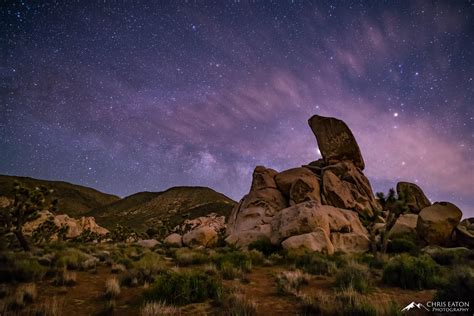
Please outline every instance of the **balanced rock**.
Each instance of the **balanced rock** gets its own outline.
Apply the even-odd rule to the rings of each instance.
[[[310,118],[308,122],[317,140],[319,149],[323,158],[327,165],[346,160],[352,161],[356,167],[363,170],[365,166],[359,147],[351,131],[346,124],[346,123],[339,119],[315,115]]]
[[[423,209],[419,214],[417,222],[417,230],[418,234],[424,241],[430,245],[449,245],[452,240],[453,231],[460,221],[462,216],[461,210],[453,204],[448,202],[437,202],[432,205]]]
[[[406,182],[398,182],[396,188],[397,194],[399,195],[403,194],[411,213],[415,213],[417,214],[423,209],[431,205],[431,203],[422,190],[418,185],[412,183]]]
[[[467,218],[460,222],[460,224],[456,226],[455,233],[455,237],[458,244],[462,246],[470,248],[474,248],[474,218]]]
[[[294,205],[306,201],[312,200],[320,202],[321,201],[319,180],[315,174],[307,168],[301,167],[287,170],[276,174],[275,181],[278,188],[289,200],[289,205]]]
[[[360,214],[366,216],[372,216],[376,210],[381,209],[374,195],[369,181],[365,176],[351,161],[345,161],[323,168],[322,171],[322,193],[324,197],[324,203],[335,207],[354,210]]]

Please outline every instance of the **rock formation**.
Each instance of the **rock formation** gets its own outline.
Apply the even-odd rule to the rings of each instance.
[[[460,224],[456,226],[455,233],[455,238],[458,244],[462,246],[470,248],[474,248],[474,218],[467,218],[460,222]]]
[[[206,216],[199,217],[191,220],[185,220],[182,224],[177,226],[173,229],[174,233],[165,238],[164,243],[168,245],[168,246],[179,247],[183,244],[190,247],[199,246],[212,247],[216,245],[218,241],[219,234],[225,230],[225,217],[215,213],[211,213]]]
[[[448,245],[451,243],[454,230],[461,220],[462,214],[461,210],[453,204],[448,202],[437,202],[432,205],[423,209],[419,214],[417,222],[417,231],[420,238],[430,245]]]
[[[75,219],[64,214],[55,215],[48,211],[43,211],[39,213],[37,218],[24,224],[23,231],[25,235],[31,235],[40,225],[49,220],[51,221],[59,228],[66,226],[68,228],[65,237],[69,239],[75,238],[81,235],[83,231],[89,230],[90,232],[102,235],[106,235],[109,231],[107,229],[100,226],[96,223],[94,217],[82,217],[78,219]]]
[[[418,214],[422,209],[431,205],[431,203],[422,190],[418,185],[412,183],[406,182],[399,182],[396,187],[397,195],[404,194],[406,200],[411,213]]]

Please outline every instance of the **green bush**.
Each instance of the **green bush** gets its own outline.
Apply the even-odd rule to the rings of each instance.
[[[332,261],[326,256],[316,252],[311,253],[307,253],[303,255],[294,257],[294,262],[297,267],[302,269],[305,272],[315,275],[332,275],[337,269],[336,263]]]
[[[371,276],[367,268],[367,267],[361,265],[354,262],[351,262],[346,266],[342,268],[337,272],[335,282],[336,287],[340,289],[352,288],[356,291],[360,293],[366,293],[369,291],[371,284]]]
[[[66,267],[69,269],[77,269],[81,268],[81,264],[91,257],[91,256],[85,253],[78,249],[72,248],[68,248],[61,251],[56,254],[56,258],[55,265],[58,267]]]
[[[418,289],[433,288],[437,282],[437,275],[439,271],[439,267],[433,259],[426,255],[415,257],[405,254],[401,254],[391,259],[387,264],[383,271],[383,282],[389,285],[400,286],[398,287],[409,289]]]
[[[209,256],[205,253],[199,250],[192,249],[186,248],[180,248],[175,251],[174,256],[176,263],[181,266],[186,266],[198,264],[201,264],[209,262]]]
[[[222,296],[222,284],[220,280],[214,277],[208,275],[201,271],[189,271],[185,272],[167,272],[158,276],[150,288],[144,294],[145,301],[165,301],[169,304],[184,305],[192,303],[196,303],[203,302],[208,299],[220,301]]]
[[[238,250],[231,250],[227,252],[216,253],[211,256],[211,261],[220,269],[225,265],[231,265],[239,269],[244,272],[250,272],[252,268],[252,261],[250,255],[247,253],[242,252]]]
[[[394,238],[388,245],[388,247],[387,252],[392,253],[403,253],[405,252],[413,254],[417,254],[419,251],[419,247],[411,240],[410,240],[403,238]]]
[[[385,266],[387,259],[386,255],[381,255],[383,254],[378,253],[375,255],[371,253],[365,253],[357,256],[357,262],[367,265],[369,268],[376,269],[381,269]]]
[[[468,301],[474,304],[474,275],[473,271],[466,267],[460,268],[455,267],[457,269],[452,269],[445,280],[440,284],[439,288],[436,293],[435,298],[436,301]]]
[[[257,240],[249,244],[248,247],[249,251],[254,249],[259,251],[268,257],[269,256],[274,253],[281,251],[281,246],[274,245],[267,239],[260,239],[262,240]]]

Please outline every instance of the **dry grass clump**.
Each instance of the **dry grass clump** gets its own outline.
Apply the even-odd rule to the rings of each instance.
[[[65,267],[59,271],[53,281],[53,284],[59,286],[74,286],[77,282],[77,274],[74,272],[68,271],[66,267]]]
[[[236,292],[229,295],[226,300],[226,315],[235,316],[252,316],[257,314],[258,304],[254,301],[250,299],[243,293],[239,292]]]
[[[116,263],[112,263],[111,270],[112,273],[118,273],[125,272],[127,270],[125,266],[126,265]]]
[[[112,278],[107,279],[105,283],[105,296],[110,299],[113,298],[117,297],[120,294],[121,290],[119,281],[116,277],[112,277]]]
[[[284,271],[280,273],[276,276],[277,286],[278,292],[281,294],[291,294],[296,295],[299,291],[302,285],[308,284],[310,277],[309,275],[305,273],[300,270],[293,271]]]
[[[141,307],[140,312],[140,316],[163,316],[167,315],[172,316],[176,316],[181,315],[180,309],[174,306],[166,305],[165,303],[161,302],[149,302],[147,303]]]
[[[46,298],[46,300],[40,305],[36,309],[33,314],[35,315],[48,316],[61,316],[63,315],[62,311],[64,307],[65,303],[64,301],[59,299],[55,296],[51,297],[53,298]]]
[[[361,293],[366,293],[370,290],[372,278],[367,267],[352,261],[338,271],[336,275],[335,285],[340,289],[351,288]]]
[[[175,251],[174,255],[176,263],[180,266],[186,266],[205,263],[209,261],[209,256],[201,251],[194,249],[184,248],[180,248]]]

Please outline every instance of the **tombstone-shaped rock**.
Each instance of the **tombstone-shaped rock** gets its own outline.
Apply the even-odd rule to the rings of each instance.
[[[358,145],[349,127],[341,120],[334,118],[315,115],[310,118],[308,122],[317,140],[319,149],[326,164],[330,165],[336,162],[347,160],[352,161],[357,168],[364,170],[365,164]]]
[[[275,181],[278,188],[288,199],[291,206],[302,202],[313,200],[319,202],[321,201],[319,180],[315,174],[307,168],[301,167],[299,168],[293,168],[276,174]]]
[[[399,195],[403,194],[411,213],[417,214],[423,209],[431,205],[431,203],[422,190],[418,185],[412,183],[406,182],[398,182],[396,188],[397,194]]]
[[[453,232],[460,221],[462,216],[461,210],[453,204],[448,202],[437,202],[432,205],[423,209],[418,215],[417,228],[418,235],[429,245],[451,245]]]
[[[460,224],[456,226],[455,233],[455,238],[457,243],[462,246],[470,248],[474,248],[474,218],[467,218],[460,222]]]

